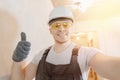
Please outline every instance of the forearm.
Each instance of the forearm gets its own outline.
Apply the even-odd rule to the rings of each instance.
[[[11,72],[11,80],[24,80],[25,70],[24,72],[25,62],[23,61],[21,62],[13,62]]]
[[[115,80],[119,80],[120,78],[120,57],[118,58],[119,57],[115,57],[111,59],[111,74],[113,75],[113,79]]]
[[[21,32],[21,41],[19,41],[13,53],[13,54],[12,58],[14,62],[13,63],[11,71],[11,80],[25,80],[25,72],[26,74],[25,69],[25,60],[27,57],[29,53],[31,44],[30,42],[26,41],[26,34],[23,32]]]
[[[116,57],[113,57],[101,54],[96,54],[91,60],[89,64],[90,64],[90,65],[97,73],[103,77],[107,78],[111,80],[120,80],[120,58]]]
[[[105,63],[109,66],[104,69],[106,69],[104,74],[107,76],[105,77],[107,77],[111,80],[120,80],[120,58],[116,57],[109,57],[108,62],[109,63]],[[104,63],[104,65],[105,65],[105,64]]]

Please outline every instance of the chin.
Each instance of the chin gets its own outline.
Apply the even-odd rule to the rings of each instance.
[[[68,40],[62,41],[56,40],[57,43],[62,44],[66,43]]]

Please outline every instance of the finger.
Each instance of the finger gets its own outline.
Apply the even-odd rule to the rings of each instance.
[[[24,41],[24,45],[27,47],[30,47],[31,45],[31,43],[27,41],[25,43]]]
[[[27,43],[27,41],[23,42],[24,41],[21,41],[17,44],[20,46],[17,46],[17,49],[21,49],[21,48],[25,50],[26,51],[30,51],[30,43],[28,41],[29,44],[26,45],[25,43]]]
[[[24,50],[22,46],[19,46],[18,49],[20,50],[17,50],[18,56],[20,56],[29,54],[29,51]]]
[[[26,41],[26,34],[23,32],[21,32],[21,41]]]

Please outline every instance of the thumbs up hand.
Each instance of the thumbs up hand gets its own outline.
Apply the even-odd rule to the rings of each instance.
[[[16,48],[13,54],[12,59],[16,62],[20,62],[24,60],[28,55],[30,50],[31,44],[30,42],[26,41],[26,34],[23,32],[21,32],[21,41],[18,42],[20,43],[18,43]]]

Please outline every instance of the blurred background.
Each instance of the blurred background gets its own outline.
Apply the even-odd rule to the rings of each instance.
[[[32,46],[31,51],[29,56],[26,60],[27,62],[31,61],[35,54],[45,47],[52,44],[53,42],[52,36],[49,33],[48,24],[47,26],[48,16],[50,12],[54,7],[59,5],[63,5],[67,7],[72,10],[73,13],[75,18],[74,30],[73,34],[71,38],[72,41],[78,44],[95,47],[100,49],[106,54],[114,56],[120,56],[120,9],[120,0],[0,0],[0,80],[9,80],[10,70],[11,70],[12,60],[11,58],[18,41],[20,40],[20,34],[23,30],[27,35],[27,40],[31,42]],[[89,75],[89,80],[107,80],[96,74],[91,67]]]

